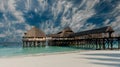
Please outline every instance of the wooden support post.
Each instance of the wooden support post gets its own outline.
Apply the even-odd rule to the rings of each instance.
[[[93,45],[93,49],[95,49],[95,40],[93,40],[92,45]]]
[[[100,48],[101,50],[102,48],[102,39],[99,40],[100,44],[99,42]]]
[[[95,40],[96,44],[96,49],[98,49],[98,43],[97,39]]]
[[[105,39],[103,39],[103,48],[105,51]]]
[[[36,48],[38,44],[36,40],[35,42],[35,46]]]
[[[110,48],[109,44],[110,44],[109,38],[108,40],[107,38],[107,42],[106,42],[108,46],[108,50]]]
[[[100,50],[101,49],[100,46],[100,40],[98,38],[98,49]]]
[[[28,47],[28,41],[26,41],[26,47]]]
[[[109,32],[109,40],[111,51],[113,48],[112,40],[114,39],[111,38],[112,34],[112,32]]]
[[[28,46],[29,48],[30,43],[28,40],[27,48]]]
[[[120,38],[118,38],[118,49],[120,49]]]
[[[111,37],[110,41],[111,47],[111,51],[113,48],[113,39]]]
[[[27,43],[25,40],[24,48],[25,46],[26,48]]]
[[[31,41],[29,41],[29,47],[31,47]]]
[[[31,41],[31,47],[33,47],[33,41]]]
[[[35,40],[34,42],[34,48],[35,46]]]
[[[25,41],[23,41],[22,47],[25,47]]]

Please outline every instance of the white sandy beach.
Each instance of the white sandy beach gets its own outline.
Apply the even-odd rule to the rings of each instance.
[[[4,58],[0,58],[0,67],[120,67],[120,51],[114,50],[112,51],[86,51],[74,53],[60,54],[47,55],[43,56],[44,55],[40,56],[30,56],[18,57]]]

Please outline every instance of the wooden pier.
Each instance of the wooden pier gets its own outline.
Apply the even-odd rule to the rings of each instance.
[[[52,38],[53,39],[49,41],[51,42],[53,46],[69,46],[69,47],[71,46],[83,48],[89,48],[98,50],[113,49],[119,49],[120,47],[120,37],[113,37],[114,29],[113,31],[112,27],[108,26],[100,28],[97,29],[94,29],[86,31],[79,32],[77,33],[73,33],[71,29],[69,27],[66,31],[66,28],[63,32],[67,34],[65,36],[62,31],[60,34],[59,32],[59,36],[58,34],[55,34],[51,36]],[[118,45],[116,45],[115,46],[114,41],[118,42]],[[67,33],[68,31],[69,33],[68,35]],[[62,38],[61,36],[62,33]]]
[[[63,46],[72,47],[87,48],[99,50],[112,49],[110,50],[115,49],[120,49],[120,37],[115,37],[113,36],[114,30],[113,31],[112,27],[108,26],[100,28],[84,31],[75,33],[69,28],[71,27],[68,27],[61,31],[55,34],[51,34],[46,36],[45,33],[41,32],[43,31],[37,31],[39,30],[35,28],[35,27],[31,29],[31,30],[24,34],[26,35],[23,37],[23,47],[38,47],[42,45],[44,45],[45,47],[46,38],[48,38],[48,45],[51,46]],[[113,43],[117,43],[119,45],[117,45]]]
[[[112,49],[110,50],[115,49],[120,49],[120,37],[112,37],[110,38],[99,38],[85,39],[80,39],[66,40],[52,40],[51,43],[52,41],[52,46],[61,46],[74,47],[87,48],[89,48],[99,50]],[[118,42],[118,45],[116,45],[115,46],[114,41]]]

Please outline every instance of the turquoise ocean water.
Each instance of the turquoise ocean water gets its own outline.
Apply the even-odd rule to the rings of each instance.
[[[79,50],[92,50],[94,49],[90,49],[86,48],[86,49],[84,47],[84,49],[77,47],[60,47],[56,46],[52,47],[53,46],[41,47],[34,47],[24,48],[22,47],[22,43],[16,42],[3,42],[5,43],[0,43],[0,57],[7,57],[16,56],[27,55],[42,54],[52,53],[61,52],[75,51]],[[112,46],[117,48],[118,44],[119,43],[115,41],[113,42],[114,46]],[[108,47],[106,43],[106,49]]]
[[[73,47],[59,47],[55,46],[57,47],[53,46],[55,47],[50,46],[44,47],[35,47],[23,48],[21,45],[23,44],[19,43],[1,43],[0,46],[0,57],[4,57],[17,56],[25,55],[29,55],[33,54],[31,55],[38,54],[44,54],[51,53],[60,52],[73,51],[80,50],[84,50],[86,49],[82,49]]]

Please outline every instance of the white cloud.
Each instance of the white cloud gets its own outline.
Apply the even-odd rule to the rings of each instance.
[[[115,28],[113,29],[119,29],[120,27],[120,16],[118,16],[117,18],[116,16],[116,21],[115,21],[111,23],[111,26]]]
[[[104,23],[104,25],[108,25],[110,21],[110,19],[107,19]]]
[[[47,34],[51,34],[56,33],[60,31],[60,27],[54,27],[54,23],[51,21],[47,22],[45,22],[41,24],[40,25],[40,29],[42,30]]]
[[[4,23],[0,23],[0,28],[3,27],[4,27]]]
[[[18,22],[24,22],[24,18],[21,16],[23,15],[22,12],[16,10],[16,4],[17,6],[16,1],[17,0],[1,0],[2,6],[1,4],[2,9],[1,12],[2,10],[4,14],[8,13],[9,14],[10,13],[16,18]]]
[[[0,36],[1,37],[11,36],[12,39],[12,36],[15,40],[15,36],[22,36],[24,32],[30,29],[31,29],[32,25],[26,24],[29,22],[23,23],[20,22],[25,22],[26,19],[23,17],[24,13],[22,12],[27,11],[25,12],[32,10],[34,11],[41,16],[43,12],[48,10],[51,11],[52,16],[51,17],[50,15],[51,19],[41,22],[40,27],[44,32],[48,34],[49,33],[55,33],[61,30],[66,26],[69,25],[73,30],[75,32],[91,29],[95,28],[97,26],[94,24],[88,24],[86,20],[92,16],[96,13],[94,9],[94,6],[101,0],[83,0],[78,6],[74,6],[74,4],[73,3],[66,0],[54,0],[54,4],[53,2],[51,5],[47,2],[48,0],[36,0],[36,2],[38,1],[37,6],[35,5],[34,4],[33,0],[0,0],[0,11],[3,12],[4,22],[0,22],[0,28],[3,27],[5,28]],[[120,5],[117,6],[114,11],[109,14],[115,16],[117,15],[116,20],[110,24],[115,30],[119,30],[120,28],[120,16],[117,16],[118,15],[118,12],[120,12]],[[57,22],[55,23],[56,20],[61,13],[61,17],[59,21],[61,21],[60,26],[56,27],[55,24],[57,24]],[[21,10],[17,10],[16,6],[18,6],[19,2],[24,3],[25,3],[25,6],[19,6],[19,7],[24,9],[23,11]],[[18,20],[9,20],[9,19],[6,13],[11,14]],[[23,25],[19,25],[24,28],[22,29],[16,29],[14,25],[17,24],[21,24]],[[104,25],[105,25],[109,24],[110,20],[111,19],[107,19],[104,23]],[[3,34],[4,32],[4,36]],[[34,7],[36,8],[33,8]],[[83,9],[80,9],[81,8]],[[40,13],[37,13],[38,12]],[[5,26],[7,27],[4,27]]]
[[[90,30],[96,27],[96,25],[91,23],[87,23],[84,27],[86,28],[82,30]]]
[[[4,34],[0,34],[0,39],[2,36],[2,38],[7,36]]]
[[[114,16],[115,16],[115,21],[112,22],[108,25],[112,26],[115,31],[116,34],[120,34],[120,30],[119,32],[120,28],[120,3],[114,10],[114,11],[110,13]]]
[[[26,9],[28,12],[31,8],[31,0],[26,0]]]
[[[25,24],[25,30],[29,30],[33,27],[29,25],[30,24]]]
[[[98,0],[91,0],[93,1],[89,0],[91,1],[85,1],[87,2],[83,4],[87,4],[86,5],[85,9],[81,10],[80,10],[76,13],[77,12],[73,13],[72,23],[70,23],[70,25],[75,31],[76,32],[83,29],[82,26],[83,28],[86,23],[87,23],[86,20],[95,14],[95,12],[93,8],[95,5],[96,4],[100,1]],[[76,9],[77,11],[77,8]],[[93,26],[94,26],[94,25],[93,24]]]
[[[98,2],[99,4],[99,0],[89,0],[91,1],[83,0],[82,3],[81,2],[80,6],[76,7],[72,5],[75,5],[71,3],[71,2],[59,0],[60,1],[55,1],[55,4],[54,2],[51,9],[53,13],[51,13],[55,16],[53,16],[55,21],[58,16],[59,14],[59,13],[63,11],[61,22],[61,26],[60,27],[62,27],[62,28],[67,25],[68,25],[76,32],[83,29],[82,27],[87,24],[86,20],[95,14],[95,12],[93,8]],[[53,24],[54,21],[51,21],[49,25],[48,22],[44,22],[40,25],[42,29],[45,29],[43,30],[47,33],[51,31],[53,32],[51,33],[55,33],[53,31],[57,32],[58,30],[59,32],[59,27],[58,27],[54,27],[54,22]],[[84,5],[87,5],[83,7],[85,7],[85,9],[81,9],[81,10],[78,9]],[[90,25],[89,28],[93,28],[97,25]],[[65,15],[67,12],[67,16]],[[72,18],[67,18],[70,17]],[[73,10],[70,10],[71,9]]]
[[[39,2],[40,7],[39,5],[39,7],[42,12],[44,11],[49,7],[47,1],[43,0],[38,0]]]

